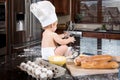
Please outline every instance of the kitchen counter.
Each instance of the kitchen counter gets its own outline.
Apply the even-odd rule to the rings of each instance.
[[[82,35],[84,37],[91,37],[101,39],[113,39],[120,40],[120,33],[116,32],[118,33],[108,32],[100,32],[94,31],[92,32],[88,31],[84,31]]]
[[[75,30],[75,31],[88,32],[92,32],[103,33],[107,33],[116,34],[120,34],[120,30],[89,30],[85,29],[87,30]]]
[[[117,39],[117,40],[120,40],[120,31],[89,31],[89,30],[74,30],[74,31],[69,31],[71,34],[78,35],[80,33],[80,35],[82,35],[81,37],[93,37],[93,38],[98,38],[98,39],[101,39],[104,38],[104,39]],[[81,32],[81,33],[80,32]]]
[[[37,51],[33,53],[35,54],[30,53],[28,56],[28,53],[19,53],[21,54],[15,53],[17,54],[13,53],[15,54],[5,56],[0,58],[0,59],[4,58],[5,60],[3,63],[1,60],[0,69],[0,78],[3,80],[36,80],[36,79],[30,76],[25,72],[19,69],[17,66],[20,65],[21,62],[25,62],[29,60],[34,61],[36,57],[40,57],[40,52],[39,54],[40,48],[41,47],[37,47],[37,46],[33,48],[33,50]],[[65,75],[62,76],[58,78],[52,79],[53,80],[120,80],[120,79],[117,79],[120,78],[120,76],[118,78],[118,74],[119,73],[114,73],[102,74],[86,75],[73,76],[70,71],[67,67],[67,64],[62,67],[66,68],[66,72]],[[22,55],[24,54],[25,56]],[[119,74],[120,75],[120,72]]]
[[[19,57],[18,55],[10,55],[12,56],[8,55],[10,56],[6,56],[6,63],[2,64],[0,64],[0,78],[3,80],[35,80],[37,79],[33,78],[26,73],[27,72],[22,71],[17,67],[20,63],[24,61],[24,62],[31,59],[34,60],[35,57],[25,57],[27,58],[23,57]],[[67,70],[65,75],[62,76],[58,78],[52,79],[53,80],[97,80],[95,79],[100,80],[119,80],[118,77],[118,73],[103,74],[92,75],[80,76],[75,76],[75,77],[70,74],[69,70]],[[67,67],[65,66],[64,66],[65,68]]]
[[[108,25],[106,26],[106,30],[104,30],[102,29],[103,25],[104,24],[75,24],[75,25],[72,29],[76,31],[80,31],[84,32],[88,31],[86,32],[92,32],[105,33],[118,33],[119,35],[120,31],[120,26],[118,29],[115,25],[114,27],[116,28],[112,29],[114,28],[110,28],[112,27]]]
[[[84,70],[81,70],[77,67],[75,67],[75,66],[73,62],[73,60],[74,59],[70,60],[68,60],[66,65],[63,67],[67,69],[66,74],[58,78],[54,79],[55,80],[97,80],[95,79],[100,80],[118,80],[118,74],[119,70],[118,69],[110,70],[102,70],[100,71],[99,69],[99,71],[89,70],[88,73],[84,71],[84,72],[82,73],[86,74],[88,75],[86,75],[78,75],[79,71],[83,71]],[[68,67],[69,63],[71,63],[71,61],[72,61],[72,69],[73,67],[76,68],[76,70],[78,71],[74,71],[78,74],[76,75],[77,74],[74,75],[73,76]],[[34,60],[34,57],[29,58],[31,57],[27,58],[30,59]],[[40,48],[37,47],[33,47],[37,49],[33,49],[35,50]],[[93,71],[93,72],[93,74],[91,74],[89,73],[92,73],[92,72]],[[38,50],[37,52],[39,52]],[[77,70],[78,68],[79,70]],[[89,75],[87,74],[89,74],[91,75]]]
[[[92,75],[88,76],[80,76],[73,78],[76,80],[120,80],[118,78],[118,74],[101,74],[99,75],[94,75],[90,76]]]

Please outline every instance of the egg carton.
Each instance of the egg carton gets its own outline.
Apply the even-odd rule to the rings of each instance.
[[[30,75],[38,80],[38,79],[42,80],[46,80],[54,78],[56,78],[60,77],[65,74],[66,70],[66,69],[60,66],[54,65],[55,64],[50,64],[49,62],[44,60],[40,58],[35,58],[37,59],[33,62],[29,61],[25,62],[27,63],[23,62],[19,65],[21,66],[18,66],[21,70],[27,72],[28,74],[29,75]]]
[[[41,65],[48,69],[53,71],[54,73],[54,74],[53,78],[57,78],[60,77],[65,74],[66,70],[66,69],[60,66],[53,64],[52,64],[47,61],[40,58],[36,58],[36,60],[34,62],[40,66]]]

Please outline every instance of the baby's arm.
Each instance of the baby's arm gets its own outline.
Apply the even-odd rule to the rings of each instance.
[[[59,34],[60,37],[63,38],[65,37],[65,34]]]
[[[62,38],[67,38],[71,35],[67,32],[62,33],[64,34],[60,34],[58,35]]]
[[[73,37],[69,37],[66,39],[62,39],[58,34],[54,33],[53,37],[56,43],[60,44],[61,45],[65,45],[72,42],[73,44],[75,40],[75,38]]]

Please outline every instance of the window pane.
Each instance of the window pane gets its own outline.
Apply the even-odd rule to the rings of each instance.
[[[97,1],[81,1],[80,4],[80,12],[77,14],[75,20],[76,18],[76,22],[77,22],[80,23],[78,22],[87,23],[96,23],[97,21]]]
[[[120,5],[119,7],[120,3],[120,0],[102,0],[102,9],[103,13],[102,11],[103,18],[103,22],[115,23],[120,22],[119,18],[120,18],[119,12],[120,10]]]

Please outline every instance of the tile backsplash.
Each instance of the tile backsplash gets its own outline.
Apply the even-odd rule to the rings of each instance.
[[[83,52],[88,53],[97,54],[97,39],[95,38],[89,38],[83,37],[80,41],[80,53],[85,53]]]
[[[106,39],[102,39],[102,54],[108,54],[116,56],[120,56],[120,40]],[[97,39],[95,38],[88,38],[84,37],[79,41],[81,41],[80,44],[80,53],[84,53],[82,52],[88,53],[97,54]]]
[[[103,54],[108,54],[118,56],[120,56],[120,40],[115,40],[103,39],[102,42],[102,48]]]

